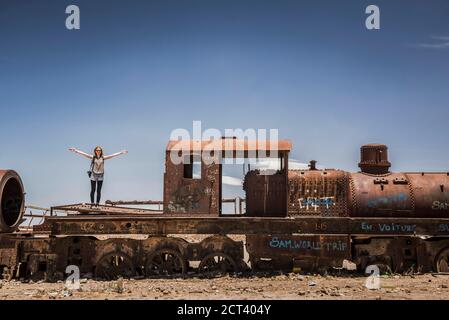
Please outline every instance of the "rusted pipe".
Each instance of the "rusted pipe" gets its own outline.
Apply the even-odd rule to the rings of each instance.
[[[160,200],[142,200],[144,201],[136,200],[125,201],[121,200],[115,201],[110,200],[106,200],[105,203],[105,204],[114,206],[127,205],[162,205],[164,201]]]
[[[0,233],[7,233],[15,231],[22,220],[24,212],[24,188],[20,177],[14,170],[0,170]]]

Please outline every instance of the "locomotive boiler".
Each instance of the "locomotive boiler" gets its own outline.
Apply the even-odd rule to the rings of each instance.
[[[308,170],[289,170],[289,156],[292,146],[289,140],[267,141],[249,141],[232,138],[218,140],[190,141],[169,141],[166,150],[162,210],[158,211],[114,204],[93,207],[88,204],[71,204],[52,207],[42,223],[27,229],[17,228],[22,220],[24,206],[23,184],[15,171],[0,171],[0,267],[5,278],[44,278],[49,281],[62,278],[67,265],[76,265],[82,274],[105,279],[113,279],[119,277],[183,275],[194,273],[207,274],[265,270],[279,270],[303,272],[326,272],[341,268],[345,260],[353,262],[360,272],[370,265],[377,265],[384,272],[449,272],[449,172],[391,172],[387,146],[380,144],[362,145],[358,172],[353,173],[335,169],[317,169],[316,161],[311,161]],[[278,158],[280,164],[278,170],[249,170],[244,176],[245,210],[242,214],[224,214],[222,194],[222,160],[227,157],[274,156]],[[192,174],[194,161],[201,165],[198,176]],[[215,151],[207,154],[214,160],[197,156],[207,149]],[[172,155],[182,152],[181,161],[173,161]]]
[[[386,217],[445,218],[449,217],[449,172],[443,172],[412,172],[398,173],[388,171],[391,165],[388,159],[387,146],[378,144],[370,144],[361,147],[360,172],[352,173],[339,170],[317,170],[312,163],[310,170],[296,171],[289,171],[289,206],[288,211],[290,215],[308,215],[364,217]]]

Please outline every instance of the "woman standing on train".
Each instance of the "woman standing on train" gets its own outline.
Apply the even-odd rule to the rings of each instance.
[[[69,151],[71,151],[81,155],[91,160],[91,166],[88,172],[91,182],[91,189],[90,196],[91,204],[94,204],[94,200],[95,192],[97,192],[96,203],[97,207],[100,202],[101,196],[101,191],[103,183],[104,175],[104,161],[123,154],[127,154],[129,152],[125,150],[110,155],[104,156],[103,151],[100,146],[95,147],[93,155],[88,154],[73,147],[69,148]]]

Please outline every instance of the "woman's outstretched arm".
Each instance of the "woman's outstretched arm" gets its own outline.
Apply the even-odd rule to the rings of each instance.
[[[93,155],[88,154],[73,147],[72,147],[68,149],[70,150],[68,151],[71,151],[75,153],[79,154],[89,159],[93,159]]]
[[[103,157],[104,159],[105,160],[110,159],[117,156],[124,154],[126,154],[129,152],[126,150],[125,150],[109,155]]]

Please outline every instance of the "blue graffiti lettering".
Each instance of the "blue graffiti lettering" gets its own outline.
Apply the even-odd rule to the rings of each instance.
[[[334,201],[333,197],[323,197],[319,198],[315,197],[310,197],[306,198],[302,198],[298,199],[300,207],[300,208],[304,208],[308,211],[310,207],[316,211],[320,206],[328,209],[329,207],[334,205],[336,204]]]
[[[408,197],[406,194],[402,193],[399,194],[386,197],[379,197],[371,199],[368,201],[367,206],[371,208],[383,205],[387,205],[395,203],[407,201]]]
[[[373,228],[373,226],[366,222],[362,222],[361,225],[361,229],[364,231],[371,231]]]
[[[405,224],[407,225],[393,223],[389,224],[384,223],[380,223],[378,224],[380,232],[414,232],[416,229],[416,225],[411,225]]]
[[[439,232],[449,232],[449,225],[447,224],[439,224],[438,229]]]
[[[269,243],[270,248],[287,249],[292,249],[297,250],[302,249],[320,251],[318,250],[337,251],[347,251],[347,243],[341,241],[323,242],[307,240],[302,240],[280,239],[277,237],[272,237]]]

